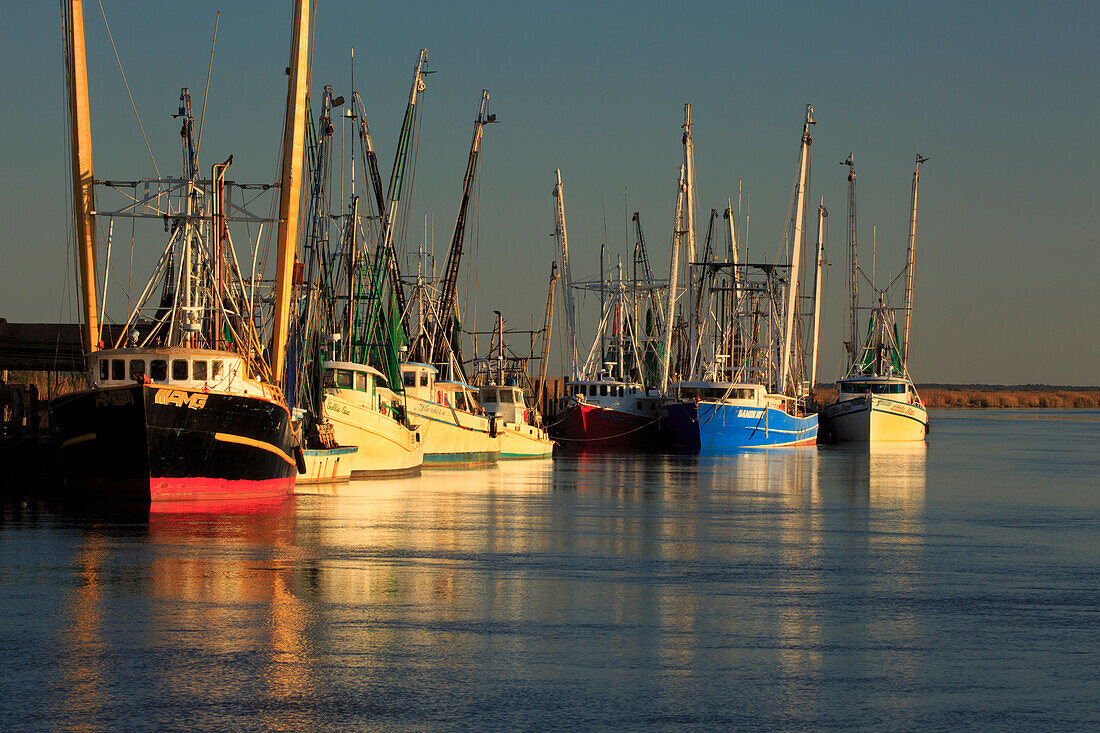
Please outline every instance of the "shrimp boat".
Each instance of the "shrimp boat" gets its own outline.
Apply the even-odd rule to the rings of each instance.
[[[487,112],[489,92],[482,90],[463,182],[462,194],[443,274],[437,283],[424,272],[424,252],[422,247],[417,273],[412,283],[408,307],[397,303],[403,330],[411,335],[406,357],[399,365],[409,419],[418,426],[424,441],[424,465],[435,467],[473,466],[496,463],[501,451],[497,421],[487,414],[478,401],[478,390],[468,383],[462,364],[460,345],[461,325],[459,319],[457,292],[459,271],[462,258],[467,215],[476,177],[484,127],[497,121],[496,116]]]
[[[876,303],[870,310],[867,334],[859,344],[859,277],[862,273],[857,258],[854,158],[851,154],[845,163],[849,168],[848,265],[850,311],[848,349],[849,365],[847,376],[837,381],[837,399],[822,409],[823,434],[830,440],[870,443],[926,440],[929,424],[928,413],[908,372],[911,320],[913,312],[914,260],[917,207],[920,165],[928,159],[917,155],[913,174],[907,257],[903,271],[891,281],[891,285],[905,275],[906,290],[904,307],[900,309],[888,307],[886,298],[891,286],[881,289],[874,286],[874,266],[870,277]],[[896,316],[898,309],[904,314],[904,339],[899,335]]]
[[[651,294],[660,287],[651,282],[648,259],[644,254],[646,277],[643,285],[636,276],[628,286],[619,261],[617,279],[605,278],[602,271],[604,258],[601,251],[601,275],[597,281],[574,282],[571,272],[561,171],[557,169],[553,195],[555,202],[555,231],[562,276],[561,287],[564,298],[570,367],[571,371],[550,423],[552,436],[564,449],[587,450],[607,448],[645,450],[658,445],[659,397],[645,384],[646,348],[640,349],[639,318],[634,313],[638,298],[629,298],[639,290]],[[583,364],[579,357],[574,290],[598,291],[601,303],[601,313],[594,341]],[[644,248],[639,222],[639,247]]]
[[[307,483],[419,474],[425,456],[421,431],[412,423],[399,360],[405,334],[394,310],[402,292],[393,247],[395,224],[389,213],[399,211],[404,158],[413,129],[418,95],[425,88],[421,77],[426,66],[426,50],[420,50],[388,195],[383,191],[364,106],[357,91],[339,117],[340,125],[352,120],[357,128],[362,161],[373,192],[361,205],[352,172],[350,201],[342,213],[328,211],[333,170],[330,160],[334,111],[345,105],[344,97],[334,97],[332,86],[325,86],[315,140],[310,155],[312,178],[308,220],[301,245],[303,281],[296,291],[298,308],[288,379],[306,440]],[[361,243],[374,243],[371,254]],[[375,212],[363,211],[373,205]]]
[[[503,316],[497,311],[498,321],[493,336],[497,345],[495,359],[475,360],[476,370],[472,381],[478,388],[480,404],[495,422],[500,444],[500,460],[548,458],[552,455],[554,444],[544,426],[534,395],[535,391],[526,370],[531,357],[505,356]],[[552,271],[543,330],[542,370],[538,384],[545,382],[545,367],[552,321],[553,289],[557,278],[556,268]]]
[[[78,245],[88,384],[85,390],[55,398],[51,404],[69,488],[85,499],[118,498],[152,502],[200,499],[250,499],[285,496],[293,486],[301,461],[289,408],[263,354],[251,284],[243,277],[233,249],[229,224],[244,221],[263,224],[274,220],[253,216],[241,202],[272,186],[236,184],[226,178],[232,159],[212,166],[210,179],[200,178],[189,91],[181,90],[179,111],[185,168],[183,177],[100,184],[121,192],[128,204],[118,211],[97,210],[92,162],[81,2],[72,0],[65,13],[75,224]],[[126,320],[118,342],[104,349],[97,314],[95,222],[118,217],[161,220],[170,236],[154,272]],[[304,70],[307,55],[308,12],[301,1],[297,4],[285,133],[288,147],[301,137]],[[284,166],[280,200],[280,253],[292,226],[294,174]],[[277,302],[286,303],[287,272],[276,283]],[[273,352],[278,355],[281,342],[276,325]]]
[[[669,331],[662,380],[668,396],[660,411],[670,448],[716,454],[747,449],[816,445],[819,419],[809,410],[810,392],[804,379],[806,351],[811,352],[816,369],[817,328],[820,300],[821,234],[824,205],[820,209],[817,267],[813,305],[813,344],[808,350],[804,344],[802,302],[808,299],[799,295],[800,253],[803,247],[806,197],[809,184],[810,126],[814,124],[812,106],[808,105],[801,141],[798,178],[793,199],[793,230],[788,240],[786,264],[740,263],[731,201],[724,215],[729,223],[729,244],[725,258],[719,259],[712,244],[718,210],[712,210],[702,260],[695,263],[693,192],[694,165],[691,135],[690,105],[685,105],[685,160],[680,179],[681,196],[677,206],[680,237],[673,240],[673,281],[681,237],[687,244],[687,337],[687,353],[681,353],[676,371],[688,378],[669,383],[672,343]],[[668,322],[673,322],[674,298],[670,292]]]

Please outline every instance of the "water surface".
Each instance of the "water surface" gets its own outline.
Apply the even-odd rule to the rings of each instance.
[[[749,453],[718,460],[675,456],[576,455],[469,471],[427,471],[419,478],[323,487],[275,504],[220,507],[221,513],[152,511],[121,516],[38,502],[7,502],[0,523],[0,641],[8,663],[0,667],[2,729],[479,729],[874,728],[935,730],[1024,728],[1087,729],[1100,723],[1100,411],[935,412],[929,444],[873,451],[834,447]]]

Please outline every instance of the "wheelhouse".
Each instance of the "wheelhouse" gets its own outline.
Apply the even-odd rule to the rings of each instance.
[[[838,401],[857,399],[866,395],[872,394],[885,399],[902,402],[914,402],[919,400],[916,390],[910,381],[895,377],[861,377],[839,380],[837,384],[838,392]]]
[[[478,391],[472,387],[464,383],[452,381],[436,381],[434,401],[448,407],[475,414],[482,414],[484,410],[476,398]]]
[[[437,369],[430,365],[414,362],[406,362],[401,364],[401,369],[403,384],[406,395],[427,401],[437,401],[435,385]]]
[[[479,395],[480,401],[485,410],[508,423],[516,423],[523,422],[522,418],[526,408],[523,392],[519,387],[507,385],[487,385],[479,388]]]
[[[741,406],[760,407],[764,406],[766,391],[763,385],[750,383],[718,382],[681,382],[670,385],[669,392],[671,396],[688,399]]]
[[[264,392],[257,382],[250,379],[242,356],[231,352],[212,350],[174,348],[170,349],[111,349],[94,352],[89,357],[94,386],[101,388],[126,385],[141,382],[201,390],[260,394]]]

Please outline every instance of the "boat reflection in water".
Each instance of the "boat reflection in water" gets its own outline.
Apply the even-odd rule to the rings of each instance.
[[[164,718],[233,728],[245,705],[257,725],[299,727],[309,722],[287,702],[318,693],[316,659],[307,631],[316,616],[308,600],[293,590],[301,553],[296,547],[293,499],[271,501],[154,503],[139,507],[64,505],[58,514],[84,531],[73,558],[76,587],[59,614],[58,676],[65,693],[52,695],[50,717],[77,728],[101,729],[107,720],[124,728],[148,723],[137,716],[149,714],[147,706],[133,703],[153,694]],[[127,680],[115,669],[119,655],[140,657],[141,681]],[[203,700],[201,715],[193,704]]]
[[[281,727],[308,727],[332,720],[384,726],[437,727],[446,721],[489,715],[487,727],[516,727],[556,710],[594,727],[611,727],[624,711],[691,711],[692,720],[723,720],[752,700],[764,719],[808,722],[842,718],[853,695],[874,694],[875,705],[906,711],[921,698],[898,692],[920,688],[933,676],[917,651],[932,633],[909,598],[920,596],[927,563],[923,544],[925,455],[922,442],[888,450],[777,450],[712,457],[573,453],[552,462],[514,462],[468,471],[428,472],[416,477],[318,485],[270,511],[212,514],[154,512],[132,525],[86,522],[73,591],[61,616],[66,720],[104,708],[123,721],[139,707],[112,696],[125,681],[114,662],[139,659],[143,681],[135,695],[157,696],[160,717],[187,701],[202,700],[201,720],[231,724],[234,715]],[[821,698],[820,680],[860,679],[874,691],[845,690],[835,701]],[[765,694],[721,683],[732,676],[767,681]],[[517,706],[492,707],[502,691],[518,700]],[[591,691],[599,705],[573,699],[577,690]]]

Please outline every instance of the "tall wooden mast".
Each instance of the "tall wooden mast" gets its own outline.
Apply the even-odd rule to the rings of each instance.
[[[820,320],[822,308],[822,270],[826,263],[824,255],[824,235],[823,231],[828,213],[824,205],[822,196],[819,211],[814,286],[814,303],[811,357],[810,386],[811,397],[816,387],[820,325]]]
[[[856,174],[854,168],[854,153],[850,153],[848,158],[840,164],[849,167],[848,177],[849,189],[847,227],[848,287],[849,311],[848,336],[846,343],[849,359],[848,368],[850,372],[858,360],[859,346],[858,315],[859,286],[858,279],[858,252],[856,218]]]
[[[680,243],[685,231],[681,228],[682,210],[684,202],[686,189],[685,180],[685,166],[681,166],[677,190],[676,209],[674,220],[676,224],[676,231],[673,232],[669,274],[669,288],[664,346],[660,384],[660,395],[667,395],[668,391],[672,341],[672,333],[675,321],[675,306],[678,275],[678,265],[680,253]]]
[[[913,311],[915,262],[914,262],[917,219],[917,209],[920,165],[928,160],[917,153],[913,176],[909,233],[906,268],[907,272],[907,280],[905,300],[905,319],[902,364],[907,373],[910,339],[910,330]]]
[[[271,362],[274,381],[281,386],[284,380],[285,352],[289,329],[292,276],[295,259],[305,130],[309,47],[309,10],[307,0],[296,0],[295,4],[284,135],[279,211],[278,246]]]
[[[562,284],[570,341],[570,380],[578,377],[577,368],[578,354],[576,332],[576,316],[572,289],[573,285],[569,260],[568,241],[565,217],[564,192],[559,168],[555,170],[556,184],[553,190],[553,196],[555,200],[555,233],[558,245],[558,254],[561,265],[560,270],[563,277]]]
[[[787,286],[785,326],[781,369],[777,389],[785,393],[790,372],[792,352],[795,346],[796,334],[794,325],[799,286],[800,253],[804,245],[804,234],[805,203],[808,196],[811,138],[809,131],[810,126],[815,124],[812,105],[807,105],[806,116],[801,140],[800,153],[799,177],[796,189],[793,236],[790,245],[790,267]],[[793,390],[792,394],[796,394],[798,390]]]
[[[66,9],[68,98],[69,102],[72,164],[73,208],[79,258],[82,315],[84,325],[83,342],[88,352],[97,350],[100,338],[97,310],[96,279],[96,252],[94,214],[95,208],[93,162],[90,127],[90,115],[83,21],[83,0],[71,0]]]
[[[685,177],[685,198],[683,212],[683,229],[685,233],[685,280],[689,299],[685,306],[687,313],[688,341],[688,359],[693,369],[696,341],[696,310],[691,308],[690,295],[695,289],[695,280],[694,265],[696,258],[696,203],[694,153],[692,132],[691,103],[684,103],[683,146]],[[689,371],[688,378],[694,378],[693,374]]]

